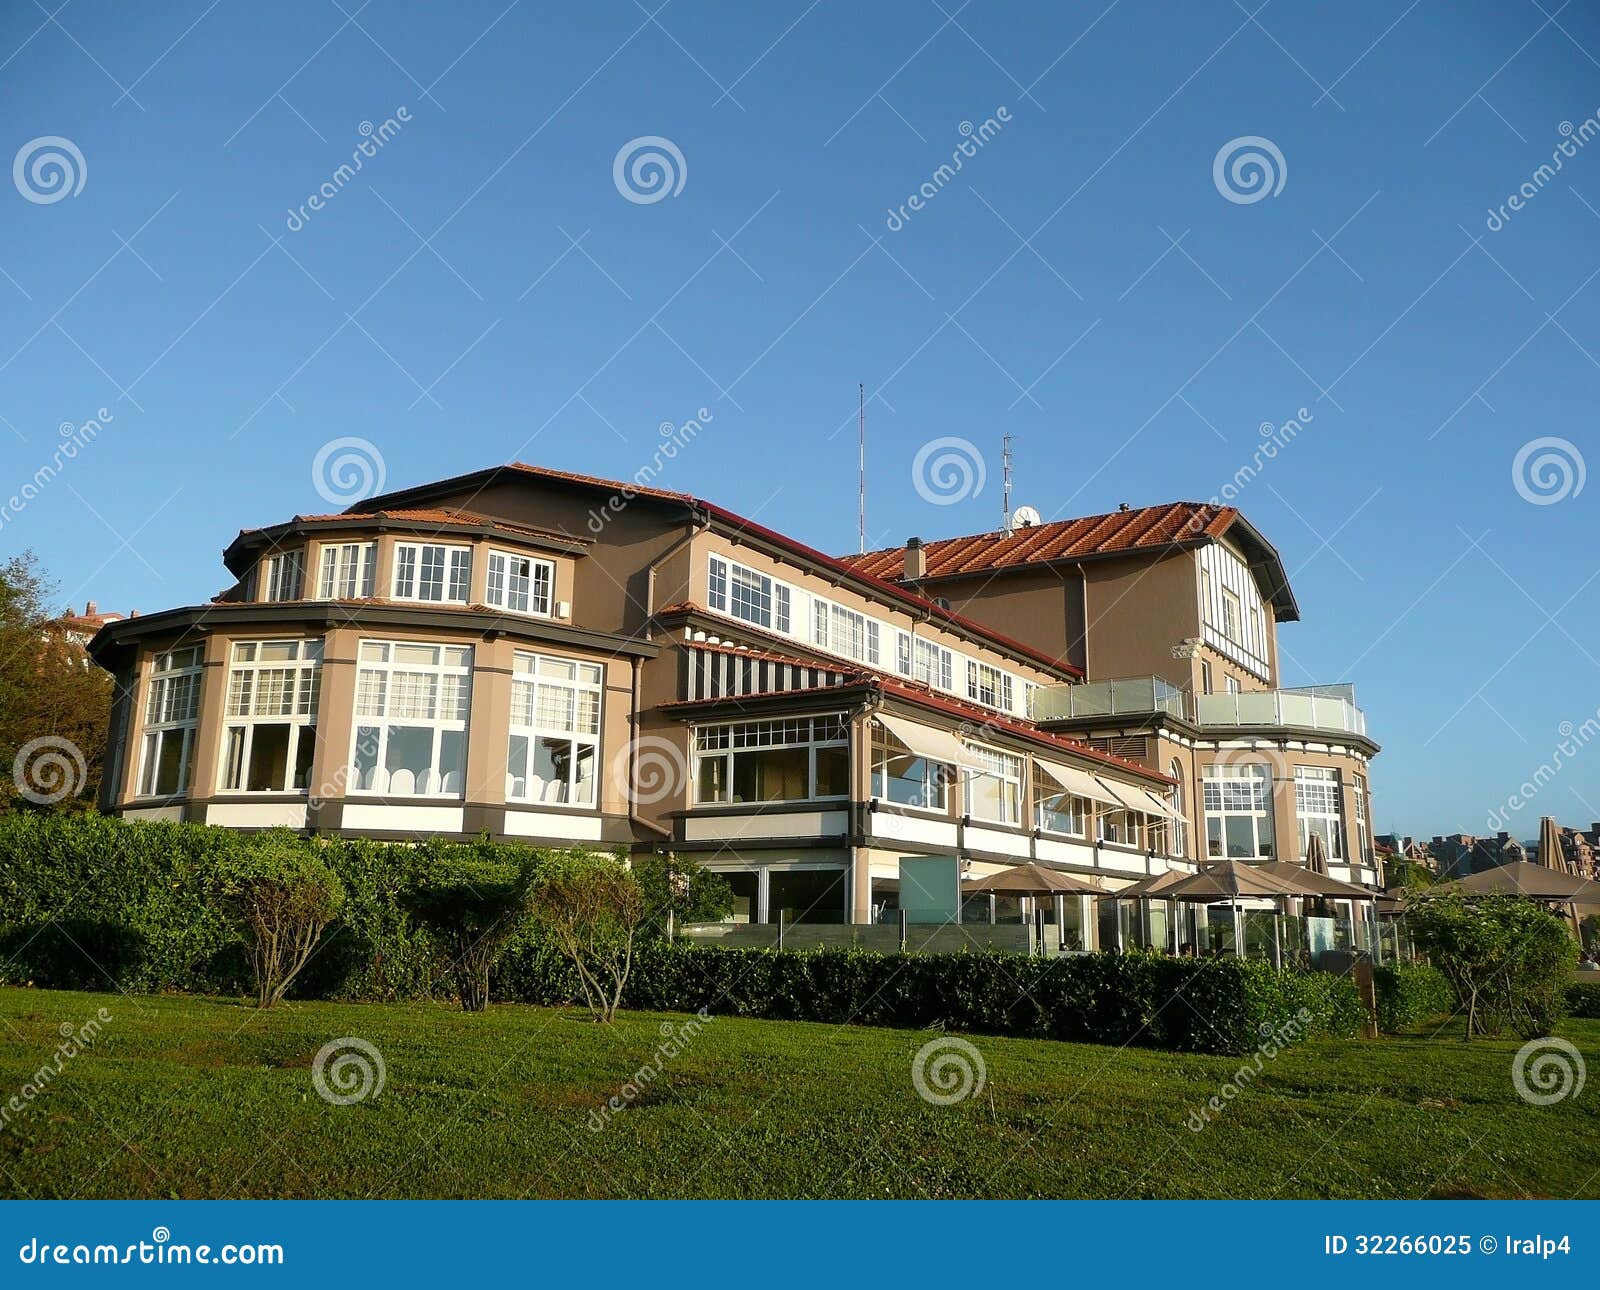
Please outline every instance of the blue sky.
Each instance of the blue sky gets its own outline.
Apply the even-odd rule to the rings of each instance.
[[[1600,107],[1600,18],[1580,3],[1104,3],[700,4],[372,3],[52,0],[0,12],[0,152],[24,155],[21,184],[0,194],[0,438],[13,489],[55,453],[61,425],[111,413],[105,433],[0,529],[0,553],[36,549],[67,599],[151,610],[207,599],[227,582],[218,554],[237,528],[331,508],[312,484],[317,450],[346,435],[377,445],[390,488],[513,459],[623,478],[651,458],[661,425],[711,412],[708,430],[661,477],[834,552],[855,549],[855,387],[869,389],[871,543],[980,531],[998,524],[1000,435],[1016,435],[1017,498],[1051,517],[1218,494],[1258,449],[1260,425],[1312,413],[1303,431],[1235,499],[1284,554],[1305,618],[1280,634],[1287,684],[1353,681],[1385,752],[1374,773],[1379,830],[1474,831],[1545,763],[1566,763],[1511,827],[1529,837],[1547,810],[1574,824],[1600,819],[1600,748],[1557,746],[1600,707],[1600,596],[1592,487],[1514,480],[1518,451],[1544,437],[1573,468],[1592,452],[1600,357],[1600,141],[1580,144]],[[930,504],[912,485],[917,450],[945,436],[968,439],[985,458],[986,486],[953,505]],[[672,141],[682,188],[656,201],[625,200],[612,175],[619,149],[646,135]],[[1219,151],[1247,136],[1271,141],[1282,188],[1229,201],[1213,177]],[[889,219],[991,117],[999,126],[909,218]],[[397,125],[321,210],[292,215],[389,119]],[[72,141],[70,196],[28,166],[46,136]],[[1574,128],[1559,174],[1534,180],[1565,135]],[[1527,182],[1534,196],[1490,219]]]

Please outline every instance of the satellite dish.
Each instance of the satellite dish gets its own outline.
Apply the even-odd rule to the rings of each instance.
[[[1039,512],[1033,507],[1024,505],[1016,508],[1012,514],[1012,529],[1034,527],[1042,524],[1042,518]]]

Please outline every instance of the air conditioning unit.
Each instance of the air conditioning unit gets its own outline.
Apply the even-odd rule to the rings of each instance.
[[[570,602],[564,601],[557,601],[555,605],[555,617],[559,619],[570,619],[571,615],[571,606]]]

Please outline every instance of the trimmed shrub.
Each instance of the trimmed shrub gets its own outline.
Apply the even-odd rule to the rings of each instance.
[[[1585,981],[1572,984],[1566,992],[1566,1003],[1570,1016],[1587,1019],[1600,1019],[1600,981],[1591,982]]]
[[[548,858],[533,887],[531,903],[532,920],[544,939],[573,964],[585,1002],[598,1022],[613,1022],[633,966],[637,933],[645,914],[645,896],[639,882],[618,858],[576,851]]]
[[[1447,1016],[1453,1012],[1456,1004],[1455,993],[1448,978],[1436,968],[1426,963],[1376,967],[1374,972],[1379,1028],[1386,1033],[1396,1033],[1429,1020]]]

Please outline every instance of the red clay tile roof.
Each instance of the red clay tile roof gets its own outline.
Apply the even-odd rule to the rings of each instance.
[[[1236,508],[1193,502],[1180,502],[1052,522],[1019,529],[1010,534],[998,532],[924,542],[927,579],[1049,562],[1164,549],[1221,537],[1240,515]],[[897,547],[840,558],[843,563],[872,576],[893,581],[903,578],[906,548]]]
[[[410,523],[452,525],[488,525],[505,530],[572,540],[568,535],[508,521],[459,508],[412,508],[408,509],[386,509],[370,512],[354,510],[336,514],[295,515],[288,523],[325,523],[369,520],[374,521],[397,521]],[[240,530],[241,536],[262,532],[282,525],[271,525]]]

